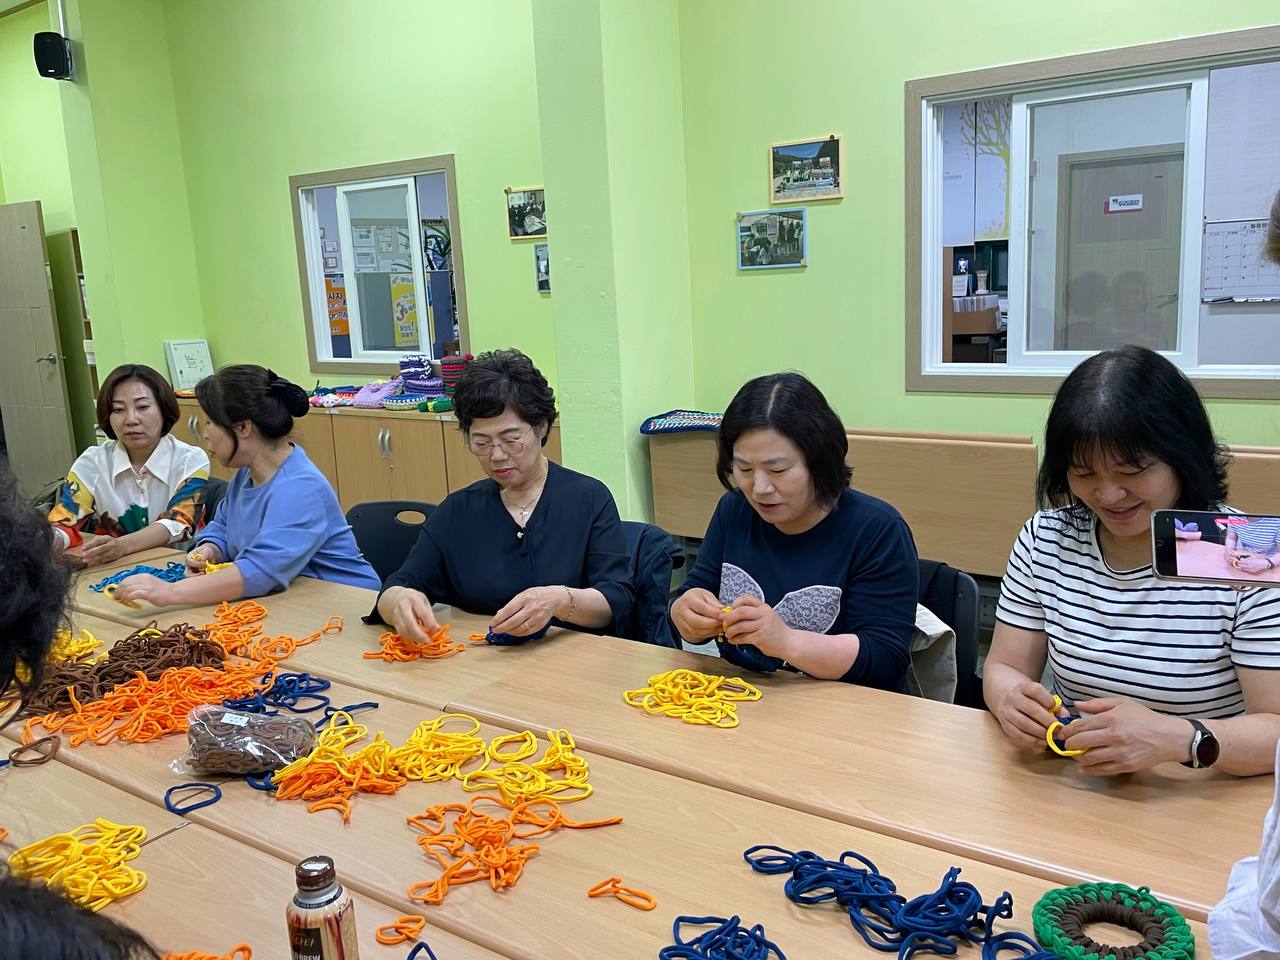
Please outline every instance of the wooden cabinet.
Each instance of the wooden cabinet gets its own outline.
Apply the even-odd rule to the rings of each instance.
[[[192,398],[179,398],[180,418],[171,431],[176,439],[207,450],[204,435],[204,430],[207,420],[196,400]],[[210,455],[210,476],[229,481],[236,471],[222,466]]]
[[[361,502],[392,499],[423,501],[438,504],[448,492],[441,421],[413,415],[371,414],[344,412],[332,415],[334,445],[336,453],[339,498],[344,510]]]
[[[305,417],[297,418],[290,439],[301,447],[335,490],[344,511],[358,503],[380,500],[412,500],[438,504],[451,492],[461,489],[486,476],[475,457],[469,452],[455,420],[415,412],[312,408]],[[180,418],[173,428],[174,437],[204,448],[205,417],[194,399],[180,398]],[[562,461],[559,425],[552,428],[545,451],[550,460]],[[211,475],[228,480],[234,472],[211,462]]]

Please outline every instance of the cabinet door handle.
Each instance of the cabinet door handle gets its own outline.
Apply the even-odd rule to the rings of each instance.
[[[379,428],[377,436],[377,445],[379,457],[385,459],[386,455],[385,447],[384,443],[385,439],[385,428]]]
[[[197,415],[191,413],[187,420],[188,430],[193,440],[198,440],[198,426]]]
[[[392,436],[391,428],[386,428],[386,437],[385,446],[387,458],[389,461],[393,461]]]

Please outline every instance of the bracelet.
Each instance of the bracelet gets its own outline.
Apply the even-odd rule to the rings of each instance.
[[[566,586],[564,588],[569,598],[569,609],[563,620],[567,622],[572,622],[572,618],[576,610],[576,600],[573,595],[571,589]]]

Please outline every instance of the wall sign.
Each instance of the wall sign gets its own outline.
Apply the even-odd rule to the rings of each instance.
[[[1143,194],[1113,195],[1107,199],[1104,209],[1105,214],[1141,212],[1143,208]]]

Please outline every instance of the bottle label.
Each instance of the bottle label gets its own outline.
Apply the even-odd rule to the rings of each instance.
[[[352,898],[339,887],[337,900],[329,902],[326,906],[300,909],[295,900],[286,911],[289,928],[292,960],[358,960],[358,939]]]
[[[291,950],[292,960],[323,960],[323,927],[294,927],[291,931]]]

